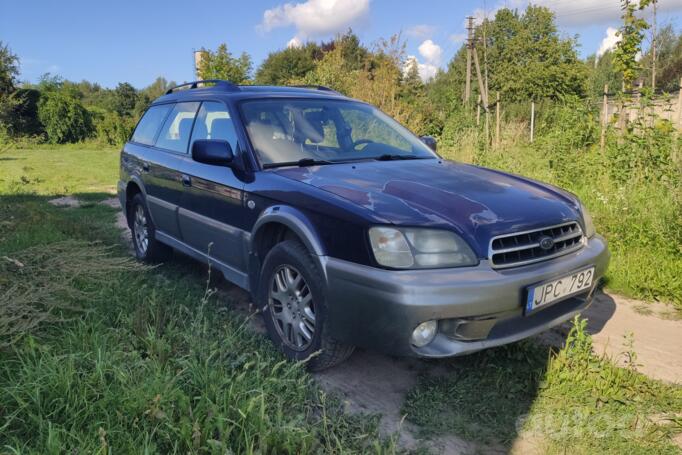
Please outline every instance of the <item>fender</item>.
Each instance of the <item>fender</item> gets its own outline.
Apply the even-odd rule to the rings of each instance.
[[[305,214],[299,210],[293,207],[284,205],[274,205],[264,210],[254,225],[250,236],[249,245],[249,273],[251,285],[251,289],[257,289],[257,284],[259,280],[261,263],[255,252],[255,246],[263,233],[264,227],[270,223],[276,223],[284,225],[296,234],[306,247],[326,278],[326,252],[316,229]]]
[[[120,181],[120,183],[125,183],[123,187],[119,186],[119,199],[122,209],[123,214],[127,216],[128,211],[127,202],[127,189],[130,184],[134,183],[137,185],[146,201],[147,195],[145,186],[139,175],[132,174],[127,182]],[[150,211],[149,215],[154,223],[153,216]]]

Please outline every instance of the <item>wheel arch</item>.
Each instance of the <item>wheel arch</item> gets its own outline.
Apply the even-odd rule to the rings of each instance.
[[[133,176],[126,185],[125,193],[125,197],[123,201],[124,204],[122,208],[123,212],[130,228],[129,212],[130,204],[137,193],[138,194],[142,194],[145,199],[146,197],[146,191],[143,182],[137,176]]]
[[[319,267],[321,272],[326,275],[325,269],[322,262],[322,257],[326,255],[326,251],[318,233],[316,229],[306,215],[299,210],[289,206],[277,205],[268,208],[264,211],[254,225],[249,242],[249,273],[251,290],[256,291],[260,278],[260,271],[264,258],[273,247],[282,241],[293,238],[299,240],[306,248]]]

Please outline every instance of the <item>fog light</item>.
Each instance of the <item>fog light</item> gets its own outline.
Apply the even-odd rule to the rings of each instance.
[[[412,334],[411,339],[412,344],[416,347],[422,347],[428,345],[432,341],[436,334],[438,325],[436,320],[431,320],[422,323],[417,326],[414,330]]]

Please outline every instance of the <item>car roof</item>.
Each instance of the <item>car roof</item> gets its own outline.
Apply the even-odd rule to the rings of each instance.
[[[163,95],[155,100],[152,104],[182,101],[200,100],[208,98],[217,98],[221,99],[228,98],[236,100],[255,98],[295,97],[300,98],[335,99],[349,99],[342,94],[324,86],[277,86],[255,85],[237,85],[228,81],[218,80],[197,81],[184,84],[171,88]]]

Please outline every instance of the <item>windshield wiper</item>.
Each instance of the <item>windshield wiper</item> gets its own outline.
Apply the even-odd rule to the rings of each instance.
[[[334,162],[326,160],[322,160],[310,158],[304,158],[299,160],[295,161],[275,163],[267,163],[263,165],[263,168],[270,168],[290,166],[296,166],[303,167],[319,165],[324,165],[333,164]]]
[[[380,161],[402,160],[421,159],[425,158],[427,157],[422,157],[411,155],[389,154],[383,154],[378,157],[374,158],[375,160]]]

